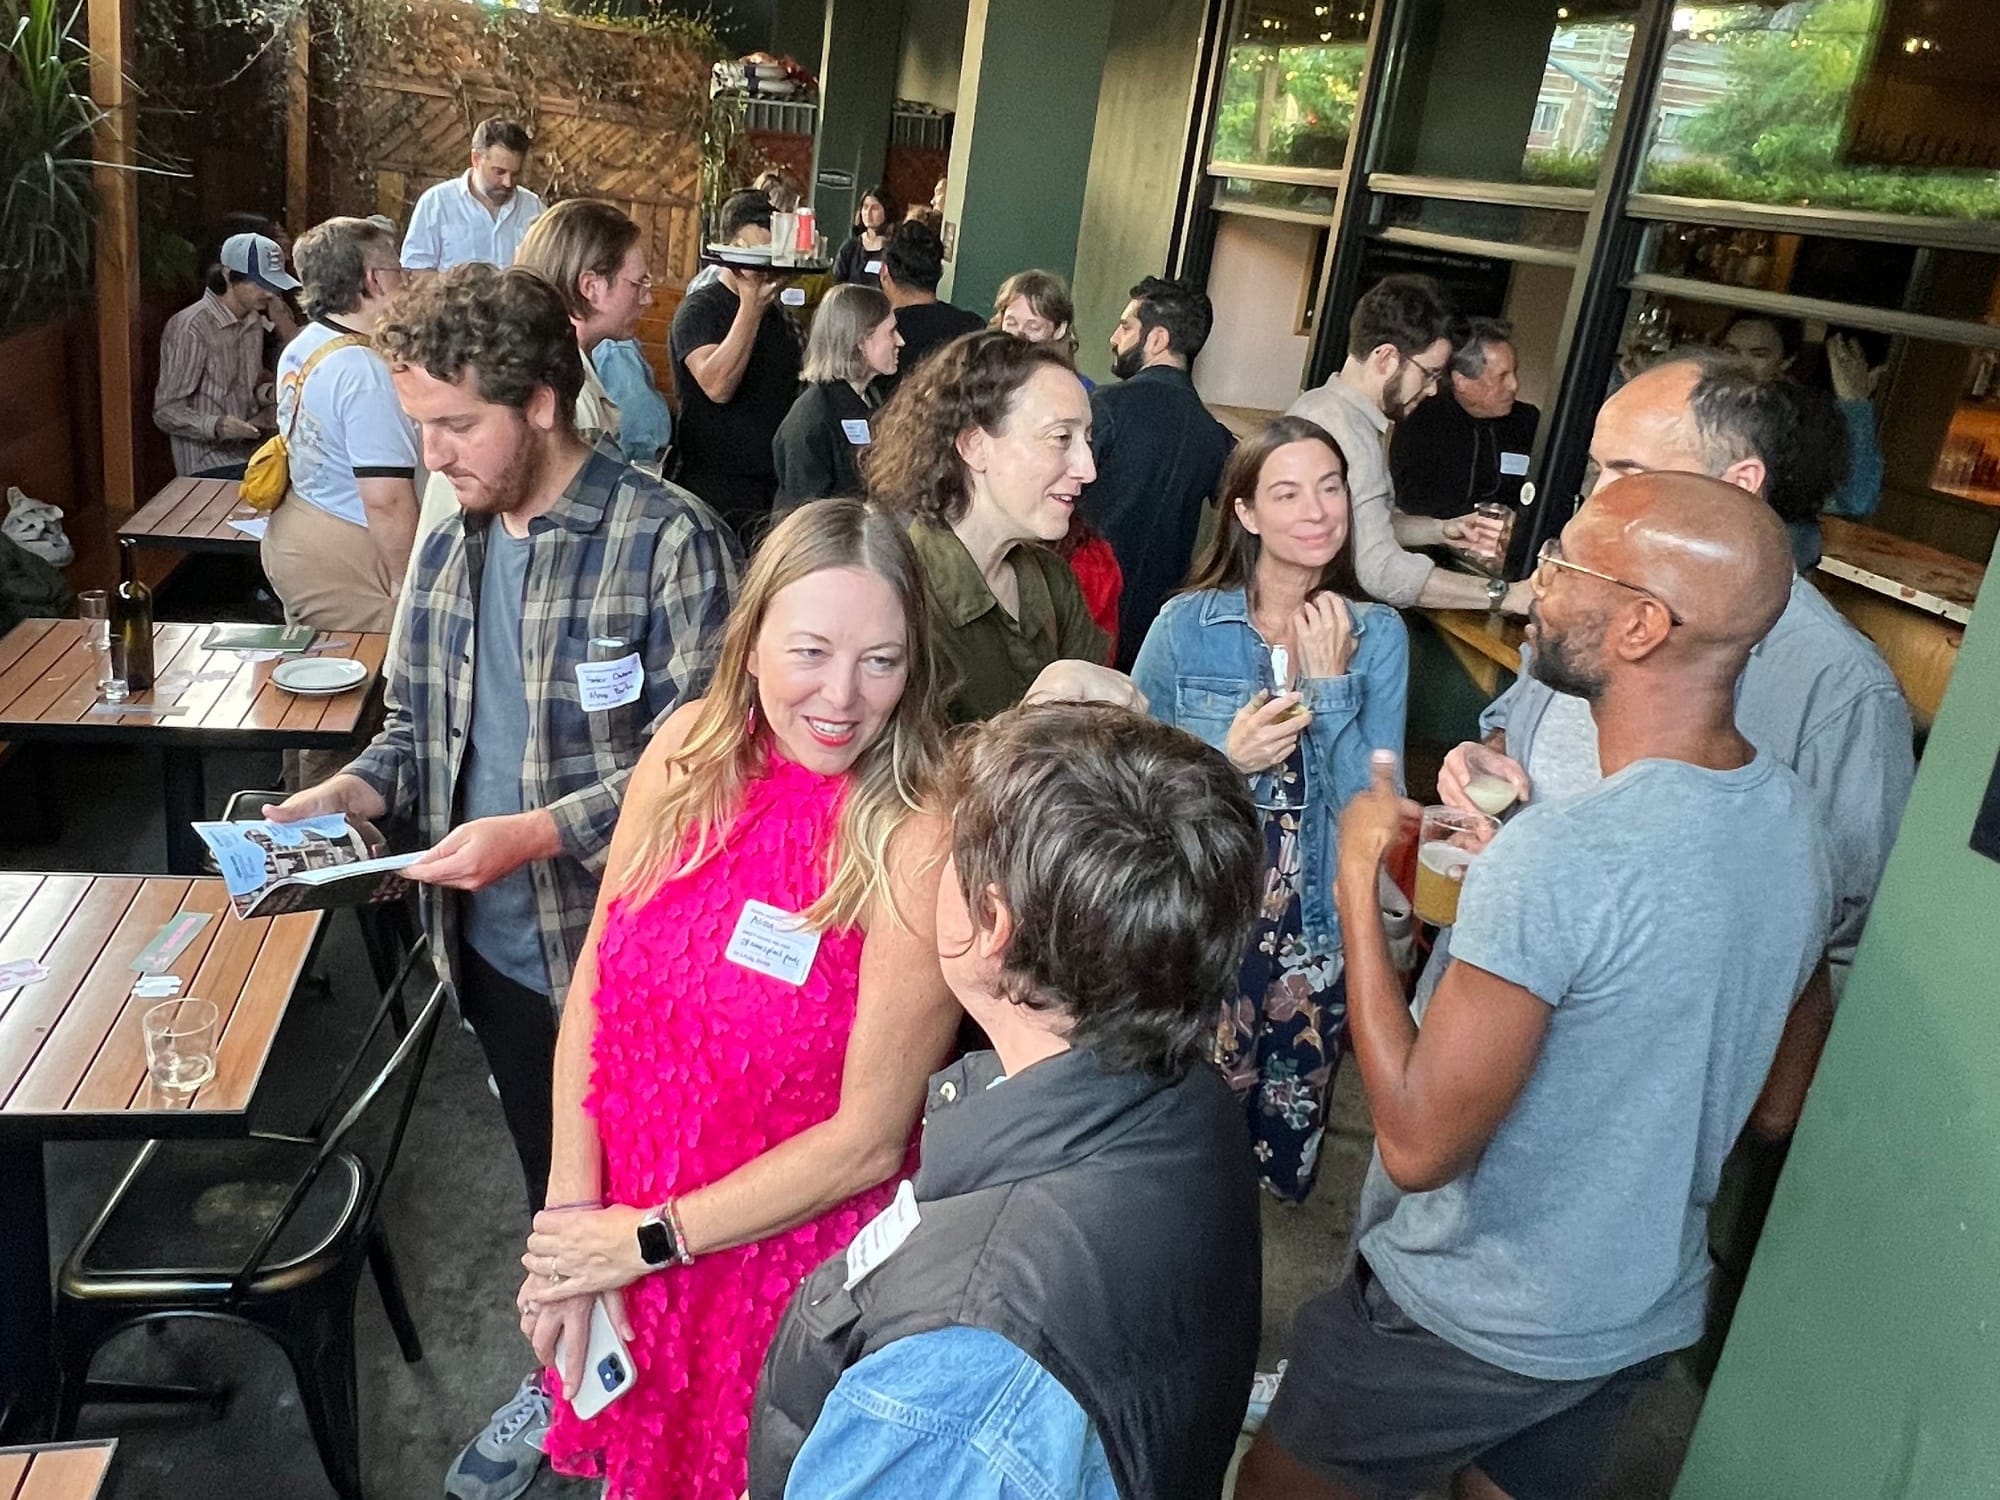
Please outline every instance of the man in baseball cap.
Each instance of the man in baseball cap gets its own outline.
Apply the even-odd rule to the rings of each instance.
[[[255,233],[239,233],[226,239],[221,248],[219,259],[224,271],[247,277],[267,292],[280,295],[297,291],[302,283],[286,270],[284,251],[274,239]]]
[[[239,233],[224,240],[218,257],[223,277],[222,290],[205,289],[199,301],[171,317],[163,332],[154,414],[156,425],[170,436],[177,474],[238,479],[256,446],[276,430],[270,373],[263,357],[266,305],[301,285],[286,269],[284,253],[275,240],[258,233]]]

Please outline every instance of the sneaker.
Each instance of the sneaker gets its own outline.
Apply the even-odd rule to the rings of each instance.
[[[445,1494],[452,1500],[514,1500],[530,1487],[543,1461],[543,1442],[552,1420],[551,1402],[543,1387],[540,1371],[525,1378],[515,1396],[495,1411],[484,1430],[460,1452],[445,1480]]]
[[[1251,1393],[1242,1428],[1243,1435],[1254,1435],[1263,1425],[1278,1391],[1289,1362],[1281,1359],[1274,1371],[1255,1373]]]

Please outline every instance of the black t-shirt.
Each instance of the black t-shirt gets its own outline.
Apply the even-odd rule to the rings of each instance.
[[[1498,500],[1516,508],[1540,414],[1534,406],[1518,402],[1504,418],[1475,419],[1460,406],[1451,391],[1445,390],[1423,403],[1397,424],[1389,453],[1396,506],[1407,513],[1445,519],[1462,516],[1483,500]]]
[[[848,239],[841,247],[835,259],[832,275],[836,282],[880,287],[879,269],[886,249],[869,250],[857,233]]]
[[[675,433],[677,474],[757,477],[776,481],[771,442],[798,394],[801,365],[800,343],[789,313],[776,302],[766,310],[758,329],[749,361],[733,399],[720,405],[712,401],[687,369],[687,356],[694,350],[724,342],[736,317],[740,299],[725,283],[717,281],[689,293],[676,312],[669,337],[673,376],[681,407]]]
[[[942,345],[961,335],[985,328],[985,320],[973,313],[949,303],[939,302],[906,305],[896,310],[897,329],[904,342],[899,356],[898,379],[905,377],[929,354]]]

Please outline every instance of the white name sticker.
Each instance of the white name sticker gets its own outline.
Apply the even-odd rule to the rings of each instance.
[[[847,1273],[843,1288],[850,1292],[902,1246],[918,1226],[920,1219],[911,1181],[906,1179],[900,1184],[891,1204],[859,1230],[846,1252]]]
[[[634,652],[614,661],[578,664],[575,670],[582,708],[587,712],[603,711],[627,705],[638,700],[645,682],[640,656]]]
[[[842,431],[853,446],[867,446],[871,441],[871,434],[868,420],[859,418],[841,419]]]
[[[779,300],[784,306],[797,308],[804,306],[806,301],[806,295],[803,289],[796,287],[786,287],[780,293]]]
[[[869,260],[864,263],[864,272],[869,275],[879,275],[883,262],[878,258]]]
[[[747,900],[725,951],[727,960],[756,972],[796,986],[805,982],[820,943],[820,933],[804,928],[798,915],[756,900]]]
[[[1499,469],[1501,474],[1512,476],[1525,476],[1529,470],[1529,457],[1528,453],[1503,451],[1499,456]]]

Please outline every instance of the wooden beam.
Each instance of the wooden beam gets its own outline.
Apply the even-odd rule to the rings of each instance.
[[[310,204],[310,26],[306,7],[301,5],[290,26],[287,58],[286,169],[286,214],[288,227],[294,236],[304,233],[313,223]]]
[[[137,109],[129,74],[134,57],[134,0],[88,0],[91,92],[103,116],[94,134],[96,167],[93,175],[98,204],[93,253],[103,459],[103,499],[108,514],[116,520],[130,514],[138,502],[135,414],[136,341],[140,298],[136,176],[134,170]]]

